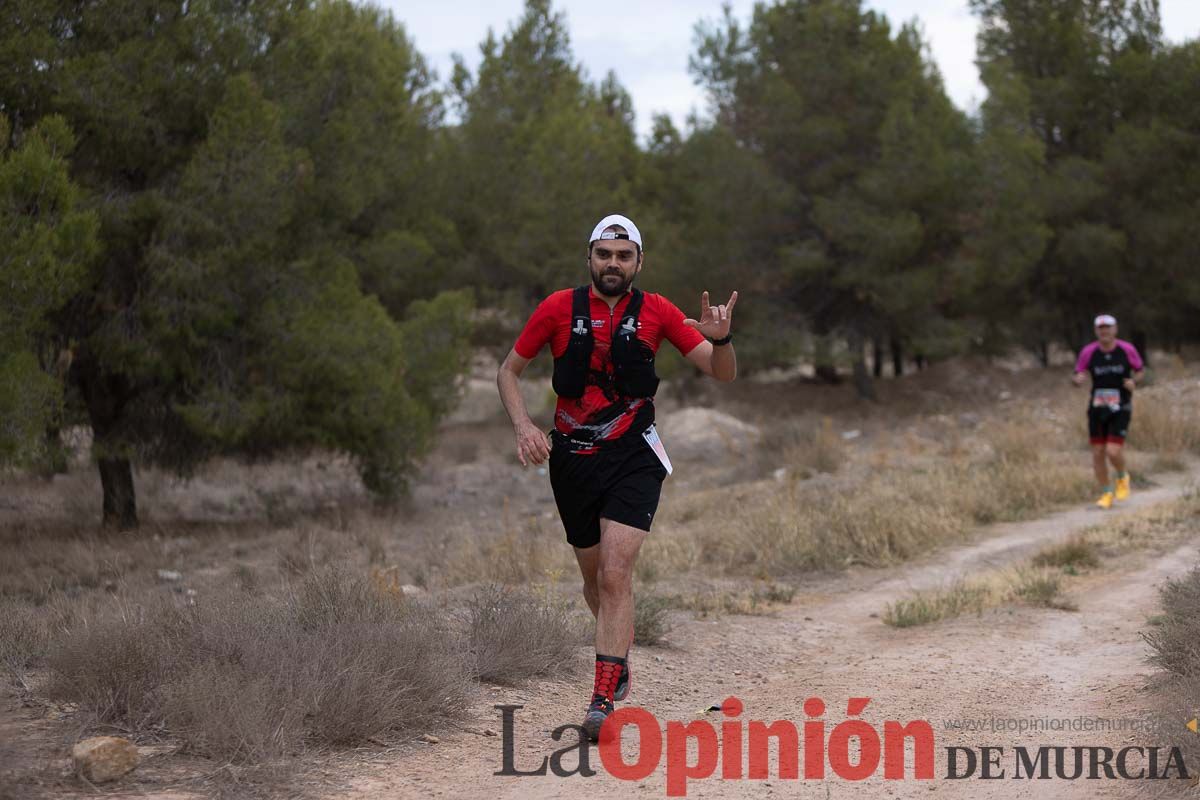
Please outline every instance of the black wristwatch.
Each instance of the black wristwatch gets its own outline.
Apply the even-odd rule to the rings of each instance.
[[[732,340],[732,335],[731,333],[719,339],[715,339],[709,338],[709,342],[715,346],[721,346],[729,344]]]

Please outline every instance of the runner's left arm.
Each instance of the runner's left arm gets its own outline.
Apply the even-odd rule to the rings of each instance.
[[[689,361],[706,374],[722,382],[728,382],[735,379],[737,371],[736,353],[732,344],[715,345],[706,338],[721,339],[729,334],[732,320],[731,313],[737,299],[736,290],[726,305],[709,306],[707,291],[702,294],[700,320],[684,318],[683,313],[674,307],[665,327],[665,335]]]
[[[1127,342],[1121,341],[1118,343],[1125,351],[1129,360],[1132,373],[1130,378],[1126,379],[1125,384],[1125,388],[1132,392],[1137,384],[1140,383],[1145,373],[1145,365],[1143,360],[1135,346]]]
[[[702,340],[697,346],[687,353],[685,357],[707,375],[723,382],[729,382],[735,379],[737,370],[736,354],[732,343],[721,346],[715,346],[707,340]]]

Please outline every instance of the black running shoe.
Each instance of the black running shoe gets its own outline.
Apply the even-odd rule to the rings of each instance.
[[[630,687],[630,672],[628,655],[627,653],[625,665],[618,678],[613,695],[613,699],[617,701],[622,701],[627,697]]]
[[[627,650],[623,666],[614,690],[613,699],[617,701],[622,701],[627,697],[630,689],[629,660],[629,656],[634,639],[632,635]]]
[[[594,695],[584,719],[582,726],[590,741],[595,742],[599,740],[601,728],[606,719],[612,712],[614,707],[612,701],[599,695]]]

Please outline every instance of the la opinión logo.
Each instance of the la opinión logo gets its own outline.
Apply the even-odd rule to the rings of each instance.
[[[825,779],[827,767],[837,777],[858,782],[876,773],[882,761],[884,778],[904,778],[906,740],[911,740],[913,752],[912,778],[933,779],[935,743],[933,729],[928,721],[884,721],[882,737],[873,725],[862,719],[846,719],[826,733],[827,721],[820,719],[827,707],[821,698],[808,698],[802,707],[809,719],[803,723],[803,737],[793,721],[738,720],[744,709],[741,700],[730,696],[718,707],[724,719],[718,727],[704,718],[688,722],[668,721],[664,727],[653,714],[640,707],[623,707],[609,716],[602,729],[597,749],[602,767],[616,779],[641,781],[664,765],[668,797],[686,796],[688,781],[709,778],[720,768],[721,779],[768,779],[772,741],[778,757],[778,779],[799,779],[801,759],[805,780]],[[580,725],[566,724],[552,731],[552,739],[560,742],[569,731],[578,731],[578,741],[554,752],[533,770],[518,770],[515,764],[515,713],[522,705],[496,705],[502,716],[503,769],[493,774],[510,776],[579,775],[588,778],[596,773],[591,764],[591,749]],[[622,731],[629,726],[639,734],[636,760],[627,763],[621,751]],[[849,698],[846,708],[848,717],[858,717],[866,708],[871,698]],[[857,759],[851,759],[851,739],[857,742]],[[696,760],[688,760],[690,743],[694,743]],[[747,765],[743,775],[744,754]]]
[[[518,768],[515,755],[515,713],[522,705],[495,705],[502,717],[502,768],[494,775],[516,777],[596,775],[592,760],[598,754],[601,767],[616,779],[642,781],[661,768],[665,770],[667,797],[685,797],[691,781],[710,779],[719,773],[721,780],[768,780],[772,753],[776,754],[777,780],[800,780],[823,780],[833,776],[848,781],[861,781],[881,773],[885,780],[934,780],[936,746],[933,727],[927,720],[882,722],[882,731],[861,717],[871,698],[849,698],[846,705],[847,719],[831,727],[824,718],[826,704],[820,697],[807,698],[802,707],[807,718],[799,727],[791,721],[742,720],[743,703],[734,696],[711,708],[724,717],[716,724],[706,719],[661,722],[643,707],[620,708],[610,715],[603,726],[595,753],[580,724],[565,724],[551,731],[552,740],[566,743],[531,768]],[[1115,752],[1108,747],[1013,747],[985,746],[977,747],[946,747],[945,780],[1013,778],[1038,779],[1189,779],[1180,748],[1127,747]],[[636,732],[637,749],[628,759],[620,747],[626,727]],[[1010,771],[1003,766],[1011,751]]]

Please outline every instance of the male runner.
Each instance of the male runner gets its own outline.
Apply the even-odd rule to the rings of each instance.
[[[1130,493],[1130,482],[1123,453],[1123,446],[1131,419],[1132,393],[1144,373],[1144,364],[1135,347],[1128,342],[1116,338],[1117,322],[1113,316],[1101,313],[1094,321],[1097,340],[1085,346],[1079,354],[1073,376],[1074,383],[1081,386],[1090,373],[1092,385],[1087,414],[1095,475],[1102,492],[1095,504],[1104,509],[1110,508],[1115,500],[1126,500]],[[1109,460],[1116,471],[1115,488],[1108,478]]]
[[[737,299],[736,290],[725,305],[709,306],[707,291],[702,294],[700,319],[689,319],[666,298],[631,287],[643,264],[643,244],[639,229],[625,216],[611,215],[598,222],[591,235],[586,253],[591,285],[554,292],[537,307],[498,372],[497,383],[502,401],[514,427],[518,458],[523,466],[549,461],[549,473],[558,511],[582,573],[584,598],[596,619],[594,689],[582,727],[594,742],[615,701],[627,696],[630,682],[628,655],[633,636],[632,576],[635,560],[656,512],[663,481],[672,468],[654,427],[653,399],[658,383],[653,364],[655,352],[665,338],[703,372],[721,381],[732,381],[736,374],[736,359],[730,336],[731,314]],[[553,431],[549,437],[530,419],[518,387],[519,375],[548,342],[555,360],[553,386],[558,397]]]

